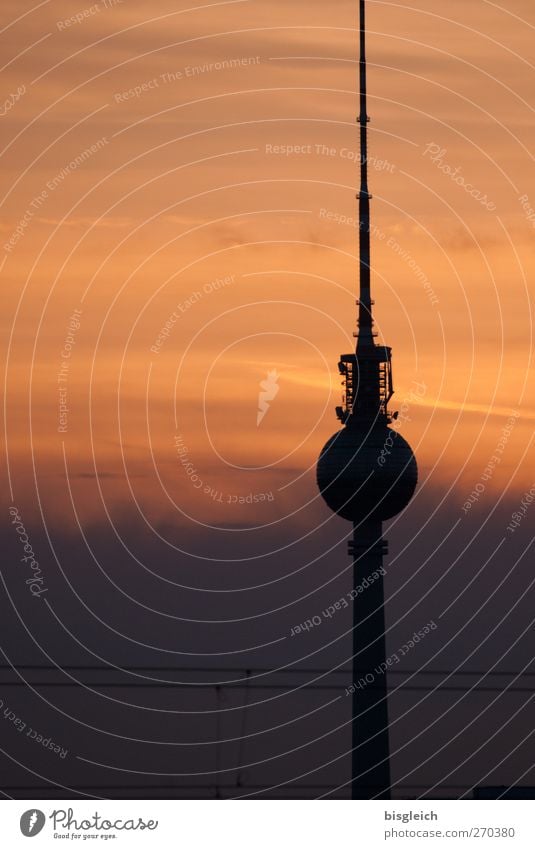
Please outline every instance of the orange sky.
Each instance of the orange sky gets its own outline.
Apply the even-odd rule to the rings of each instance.
[[[61,522],[64,500],[72,496],[82,517],[97,517],[102,509],[92,477],[96,466],[108,510],[127,509],[135,499],[150,521],[178,518],[182,512],[207,523],[271,521],[294,513],[315,496],[312,472],[320,448],[337,426],[333,408],[339,401],[338,354],[352,350],[356,285],[356,3],[249,0],[228,3],[172,2],[79,5],[61,0],[32,5],[5,0],[2,7],[3,82],[0,247],[3,335],[8,343],[6,435],[13,496],[22,501],[37,486],[45,494],[47,517]],[[488,490],[522,492],[532,484],[533,372],[529,367],[532,342],[533,255],[535,192],[533,181],[533,4],[528,0],[461,2],[370,2],[368,20],[373,276],[377,331],[394,352],[395,410],[409,399],[402,431],[417,453],[421,474],[420,503],[426,487],[456,484],[460,503],[480,479],[513,409],[520,414]],[[276,368],[280,392],[257,427],[258,385]],[[176,450],[176,434],[181,435],[203,487],[191,485]],[[224,502],[253,494],[276,494],[258,506]],[[174,314],[168,337],[157,338]],[[426,389],[410,399],[416,383]],[[60,421],[61,398],[69,410]],[[313,517],[327,513],[318,502]]]

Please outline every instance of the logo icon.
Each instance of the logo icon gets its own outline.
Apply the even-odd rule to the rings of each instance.
[[[260,387],[262,391],[259,392],[258,401],[257,422],[257,426],[259,426],[270,406],[269,402],[274,400],[280,388],[277,382],[280,374],[274,369],[269,371],[266,379],[260,382]]]
[[[46,820],[45,815],[43,812],[37,809],[31,809],[22,814],[20,821],[20,828],[23,835],[27,837],[32,837],[37,835],[43,829]]]

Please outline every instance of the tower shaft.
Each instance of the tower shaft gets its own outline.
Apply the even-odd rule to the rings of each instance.
[[[383,573],[383,555],[388,547],[382,537],[382,522],[377,520],[367,520],[354,526],[353,541],[348,544],[349,552],[353,557],[353,654],[352,733],[352,799],[390,799],[390,781],[385,632]]]

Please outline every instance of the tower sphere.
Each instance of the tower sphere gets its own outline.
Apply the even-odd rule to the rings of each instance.
[[[347,520],[357,522],[367,519],[387,520],[400,512],[409,502],[415,490],[418,476],[416,459],[408,443],[398,432],[380,423],[367,428],[355,424],[345,427],[330,438],[321,451],[317,466],[317,483],[322,496],[331,510]]]

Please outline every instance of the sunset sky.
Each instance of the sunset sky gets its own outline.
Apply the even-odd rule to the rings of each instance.
[[[51,582],[58,559],[82,595],[107,598],[107,621],[115,621],[110,598],[91,581],[96,561],[135,599],[181,615],[207,614],[200,601],[177,601],[168,583],[226,591],[281,580],[271,598],[254,597],[247,615],[300,602],[349,567],[342,546],[350,526],[330,513],[316,491],[314,471],[319,450],[338,426],[333,408],[341,402],[337,358],[355,346],[357,284],[357,3],[346,0],[271,0],[110,2],[3,0],[0,33],[2,55],[0,263],[5,370],[5,504],[15,503],[49,559]],[[424,582],[429,589],[488,520],[483,537],[466,555],[474,573],[498,543],[524,493],[533,485],[534,376],[532,367],[535,210],[533,155],[534,8],[532,0],[368,1],[372,293],[379,340],[393,347],[394,410],[406,410],[399,427],[417,455],[421,481],[413,501],[388,534],[405,579],[444,543]],[[242,635],[184,637],[188,647],[239,651]],[[468,514],[463,509],[509,427],[499,461]],[[273,371],[279,390],[257,425],[259,392]],[[243,615],[243,595],[218,597],[220,617]],[[249,641],[257,645],[277,640],[267,617]],[[495,580],[512,561],[500,552]],[[299,567],[306,570],[293,584],[283,581]],[[511,545],[528,538],[527,520]],[[449,588],[452,600],[460,590],[457,573]],[[306,569],[318,557],[326,573]],[[292,610],[284,629],[303,615]],[[125,601],[123,624],[134,619]],[[173,633],[162,623],[163,644]],[[421,599],[422,584],[408,591]],[[415,625],[431,618],[424,609]],[[4,575],[16,595],[15,578]]]
[[[339,397],[337,354],[351,350],[356,280],[355,4],[239,2],[177,6],[124,3],[110,8],[101,3],[78,11],[71,3],[43,3],[21,15],[18,2],[4,5],[4,91],[26,90],[4,116],[2,236],[5,334],[13,330],[9,352],[7,438],[14,485],[34,474],[28,463],[32,443],[38,477],[63,479],[62,444],[73,476],[97,470],[124,478],[123,460],[149,512],[175,514],[192,500],[198,519],[215,520],[220,509],[187,488],[174,451],[174,435],[181,432],[208,484],[239,494],[276,489],[312,464],[325,438],[337,427],[332,410]],[[522,414],[494,486],[531,484],[529,464],[521,463],[533,426],[530,289],[532,277],[534,227],[518,198],[531,192],[525,177],[532,162],[529,57],[533,36],[529,3],[516,2],[504,12],[491,3],[440,5],[371,2],[369,11],[370,165],[373,196],[373,286],[378,334],[393,350],[398,407],[416,380],[427,388],[404,426],[426,480],[449,486],[461,471],[468,484],[486,463],[512,408]],[[82,311],[65,386],[69,409],[67,433],[58,433],[58,376],[70,315]],[[259,382],[275,367],[281,387],[270,414],[256,427]],[[177,305],[180,318],[156,355],[150,348]],[[88,477],[74,485],[79,509],[91,511]],[[107,499],[129,499],[120,480],[108,487]],[[269,467],[251,476],[233,466]],[[207,293],[207,284],[227,277],[230,282]],[[304,494],[294,485],[295,505],[300,506]]]

